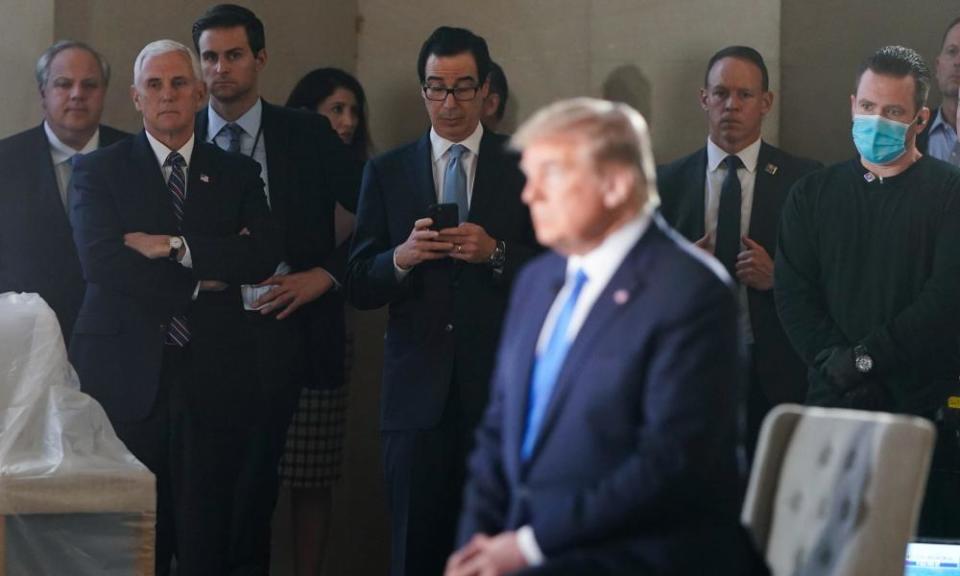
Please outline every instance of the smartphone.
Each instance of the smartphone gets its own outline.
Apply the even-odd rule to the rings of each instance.
[[[459,223],[459,206],[455,203],[441,203],[429,205],[428,210],[427,217],[431,218],[433,222],[429,229],[438,231],[442,229],[457,227]]]

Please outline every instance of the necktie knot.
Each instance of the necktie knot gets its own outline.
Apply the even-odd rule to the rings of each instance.
[[[728,171],[734,171],[745,166],[742,161],[737,155],[729,155],[725,158],[724,162]]]
[[[460,159],[465,152],[468,151],[466,147],[460,144],[455,144],[449,148],[449,160],[451,161]]]
[[[176,151],[172,151],[168,156],[165,161],[165,165],[173,167],[182,168],[186,167],[186,161],[180,153]]]

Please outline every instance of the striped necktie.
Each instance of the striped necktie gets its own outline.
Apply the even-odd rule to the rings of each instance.
[[[186,197],[185,190],[185,178],[184,169],[186,162],[182,155],[173,150],[165,161],[165,166],[171,167],[171,173],[167,183],[170,192],[172,204],[179,231],[182,225]],[[190,341],[190,334],[185,317],[176,316],[171,318],[165,340],[165,344],[183,347]]]

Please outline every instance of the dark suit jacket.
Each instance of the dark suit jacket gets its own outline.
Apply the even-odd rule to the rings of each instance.
[[[571,346],[556,383],[532,455],[526,463],[520,457],[528,394],[537,341],[550,306],[564,282],[566,259],[552,252],[528,264],[515,285],[497,359],[490,405],[477,432],[477,445],[469,463],[469,477],[459,535],[461,544],[478,532],[494,534],[529,524],[547,559],[560,559],[569,554],[608,554],[616,573],[651,574],[721,574],[736,561],[738,498],[734,451],[737,366],[736,339],[736,303],[728,286],[718,275],[719,265],[700,255],[656,215],[598,298]],[[704,561],[717,569],[704,570]]]
[[[931,109],[928,122],[924,125],[923,130],[918,133],[916,139],[916,146],[919,151],[924,154],[927,154],[929,143],[930,131],[933,124],[940,112],[940,107]]]
[[[335,258],[334,205],[338,202],[353,213],[356,209],[362,164],[342,142],[322,115],[277,106],[264,102],[261,123],[267,162],[268,188],[272,216],[283,231],[284,250],[283,259],[296,273],[321,265],[342,282],[346,279],[342,259]],[[249,320],[259,323],[278,339],[266,354],[268,361],[267,372],[276,377],[277,371],[292,372],[289,376],[299,386],[334,388],[344,383],[344,302],[342,292],[331,291],[320,298],[303,306],[291,317],[281,322],[290,326],[270,326],[277,322],[273,316],[258,319],[253,314]],[[196,127],[198,138],[208,141],[208,112],[205,107],[197,115]],[[297,336],[291,341],[282,340],[288,334],[278,333],[279,328],[290,329]],[[264,380],[262,384],[275,386],[285,379],[273,377]],[[281,350],[288,346],[296,346],[297,350]]]
[[[71,357],[85,391],[99,400],[112,420],[137,421],[147,416],[156,399],[167,324],[174,315],[186,315],[191,335],[193,382],[199,384],[186,391],[185,404],[211,420],[233,420],[251,397],[251,338],[244,322],[239,284],[257,282],[272,274],[281,257],[279,236],[270,222],[256,163],[196,141],[187,176],[187,198],[181,231],[191,250],[193,269],[165,259],[150,260],[123,245],[123,233],[139,231],[151,234],[178,234],[169,190],[144,132],[77,160],[72,178],[70,212],[80,260],[88,286],[74,331]],[[198,280],[219,280],[230,284],[223,292],[200,292],[194,302],[192,298]],[[238,235],[244,227],[252,232],[248,237]]]
[[[457,378],[468,425],[478,420],[486,403],[489,379],[510,284],[517,270],[537,250],[528,210],[519,199],[524,181],[515,156],[505,150],[506,137],[485,131],[481,142],[468,220],[483,227],[490,236],[507,242],[506,263],[501,275],[486,264],[462,264],[448,258],[416,266],[401,282],[396,279],[393,262],[393,249],[407,239],[417,219],[425,217],[429,205],[437,202],[431,164],[431,145],[428,133],[416,141],[369,161],[365,169],[348,272],[348,298],[357,308],[370,309],[389,304],[389,318],[385,338],[381,425],[385,431],[432,427],[438,423],[453,379]]]
[[[69,345],[72,329],[83,298],[85,286],[66,211],[61,200],[47,136],[42,125],[0,140],[0,178],[4,183],[0,188],[0,291],[38,292],[56,313],[65,343]],[[100,126],[100,147],[104,147],[130,135],[107,126]]]
[[[806,394],[806,368],[789,343],[776,313],[773,290],[763,291],[747,288],[750,321],[754,336],[754,359],[760,386],[770,403],[797,402],[802,403]],[[749,233],[749,237],[763,246],[772,259],[775,255],[781,209],[794,182],[803,175],[821,167],[817,162],[792,156],[763,142],[759,151]],[[662,204],[660,210],[666,220],[689,240],[695,241],[704,235],[705,186],[707,155],[704,147],[693,154],[666,165],[658,167],[657,182]]]

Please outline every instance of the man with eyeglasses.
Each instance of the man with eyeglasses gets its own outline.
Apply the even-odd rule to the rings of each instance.
[[[487,402],[487,390],[512,279],[519,267],[537,251],[529,213],[519,198],[524,181],[515,156],[505,150],[506,138],[483,129],[480,120],[488,88],[489,54],[485,40],[466,29],[442,27],[434,31],[421,48],[418,63],[421,91],[432,126],[420,139],[371,160],[365,168],[347,282],[347,296],[357,308],[368,309],[389,305],[389,318],[385,338],[381,423],[384,463],[392,525],[391,575],[440,574],[453,548],[467,458],[473,433]],[[458,224],[432,230],[432,204],[448,204]]]

